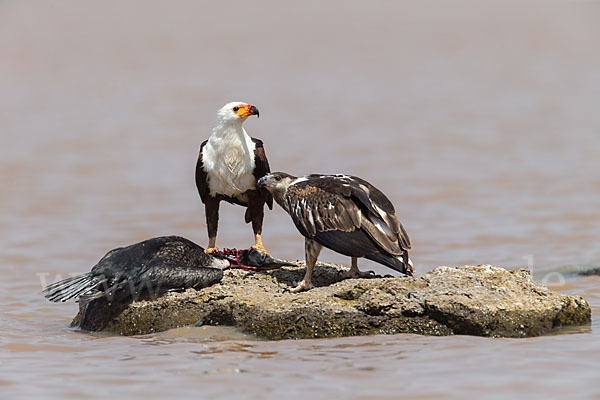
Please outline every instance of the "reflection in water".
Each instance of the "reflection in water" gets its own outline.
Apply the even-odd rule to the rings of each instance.
[[[81,332],[67,328],[77,304],[48,305],[42,297],[40,281],[88,271],[108,249],[160,235],[179,234],[206,246],[203,211],[192,179],[199,144],[210,135],[216,109],[233,99],[258,105],[262,118],[245,123],[249,134],[263,139],[272,168],[296,174],[345,172],[366,178],[390,196],[414,244],[413,259],[420,274],[438,265],[489,263],[532,268],[537,280],[546,280],[554,289],[583,295],[598,314],[598,276],[578,277],[566,265],[600,265],[597,239],[600,235],[600,169],[597,100],[600,91],[597,13],[600,9],[595,2],[528,4],[457,2],[429,5],[400,2],[255,2],[250,6],[182,1],[175,4],[155,1],[105,2],[84,6],[75,1],[25,2],[13,0],[0,2],[0,121],[2,140],[0,151],[0,231],[3,304],[0,316],[0,388],[6,396],[58,398],[199,396],[205,398],[262,397],[425,398],[537,397],[598,396],[596,381],[600,351],[597,325],[562,329],[570,334],[521,340],[403,335],[297,341],[264,342],[227,327],[196,327],[131,338]],[[303,242],[281,209],[266,213],[264,245],[280,258],[303,258]],[[238,228],[244,210],[223,204],[217,246],[248,247],[248,227]],[[346,263],[345,258],[324,250],[321,259]],[[361,260],[362,268],[390,274],[390,270]]]

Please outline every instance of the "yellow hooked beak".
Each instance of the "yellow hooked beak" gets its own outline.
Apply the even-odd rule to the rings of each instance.
[[[249,105],[241,105],[233,108],[233,111],[241,118],[245,118],[252,115],[257,115],[255,116],[259,117],[259,111],[255,106]]]

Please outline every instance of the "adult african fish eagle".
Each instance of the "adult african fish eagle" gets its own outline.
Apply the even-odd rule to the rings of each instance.
[[[245,223],[251,222],[255,237],[255,243],[253,247],[262,252],[266,253],[261,238],[265,202],[272,210],[273,198],[267,190],[257,188],[256,181],[270,171],[262,141],[258,139],[250,137],[242,126],[243,122],[251,115],[259,116],[259,110],[254,106],[241,102],[231,102],[222,107],[217,113],[217,124],[208,140],[204,141],[201,145],[196,167],[195,180],[200,197],[205,206],[205,210],[209,242],[206,253],[215,251],[219,214],[219,205],[221,200],[247,207],[245,214]]]
[[[348,276],[363,276],[358,268],[357,258],[362,257],[375,261],[407,275],[412,275],[415,269],[408,255],[411,244],[407,233],[396,217],[393,205],[383,193],[365,180],[354,176],[340,175],[309,175],[298,178],[283,172],[275,172],[262,177],[258,182],[259,187],[263,187],[269,190],[278,204],[290,215],[296,227],[305,238],[306,273],[302,282],[292,291],[297,292],[310,289],[312,272],[322,246],[351,257],[351,268],[348,272]]]

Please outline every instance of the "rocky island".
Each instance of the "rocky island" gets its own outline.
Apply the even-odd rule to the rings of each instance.
[[[490,265],[468,266],[455,268],[439,267],[423,275],[414,277],[358,279],[340,280],[340,275],[347,267],[326,263],[318,263],[313,281],[316,287],[307,292],[295,294],[288,291],[304,274],[303,264],[299,263],[300,268],[288,267],[267,271],[251,272],[235,269],[226,270],[222,282],[200,290],[189,289],[179,293],[168,293],[155,300],[133,302],[104,329],[123,335],[146,334],[188,325],[231,325],[260,338],[272,340],[403,333],[438,335],[464,334],[493,337],[529,337],[549,333],[556,327],[591,323],[591,309],[583,298],[554,292],[534,281],[527,270],[508,270]],[[76,315],[72,325],[79,323]]]

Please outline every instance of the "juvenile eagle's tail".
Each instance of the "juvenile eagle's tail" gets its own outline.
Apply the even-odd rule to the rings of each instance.
[[[414,268],[413,264],[406,251],[402,255],[398,256],[393,256],[386,253],[377,253],[366,255],[365,258],[372,260],[387,266],[397,271],[407,275],[412,276],[414,272]]]
[[[64,302],[71,299],[76,298],[93,290],[98,288],[99,285],[102,281],[93,276],[91,272],[65,279],[51,284],[44,288],[42,292],[47,299],[53,302]]]

